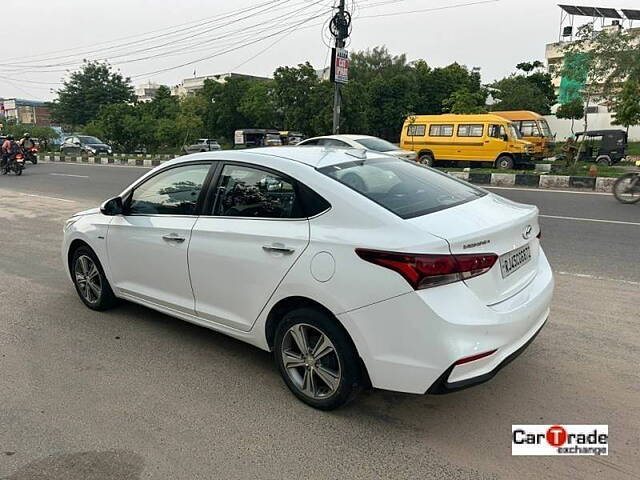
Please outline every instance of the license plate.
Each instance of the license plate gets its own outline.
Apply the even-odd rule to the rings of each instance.
[[[499,258],[502,276],[504,278],[509,276],[531,260],[531,253],[529,244],[511,251],[500,256]]]

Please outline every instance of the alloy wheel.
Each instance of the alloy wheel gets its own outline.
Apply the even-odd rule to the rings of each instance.
[[[340,361],[335,346],[328,337],[316,327],[306,324],[298,323],[289,328],[285,334],[281,346],[281,354],[284,368],[290,379],[300,392],[312,399],[326,399],[336,393],[341,382],[342,372]]]
[[[93,259],[86,255],[80,255],[76,261],[74,271],[76,281],[80,293],[87,302],[94,304],[100,300],[102,293],[102,281],[100,273]]]

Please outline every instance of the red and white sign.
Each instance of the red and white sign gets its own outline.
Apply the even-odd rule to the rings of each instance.
[[[512,425],[512,455],[608,455],[608,425]]]
[[[333,82],[337,83],[346,84],[348,81],[349,64],[349,60],[348,51],[344,49],[338,48],[333,48],[332,59],[332,63],[331,78]]]

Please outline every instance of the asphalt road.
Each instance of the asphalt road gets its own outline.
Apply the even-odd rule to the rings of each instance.
[[[377,391],[365,393],[355,402],[337,412],[321,413],[299,403],[284,387],[267,353],[210,331],[128,303],[104,314],[85,309],[61,270],[59,250],[62,222],[73,212],[94,206],[120,191],[146,169],[126,167],[43,164],[28,168],[22,177],[0,177],[0,366],[0,478],[71,480],[117,479],[310,478],[465,478],[595,478],[639,478],[640,406],[637,366],[640,360],[640,332],[638,328],[640,205],[622,206],[607,195],[494,189],[500,195],[538,205],[542,213],[543,244],[556,273],[557,288],[550,320],[531,347],[493,380],[475,388],[444,396],[416,396]],[[609,424],[612,451],[608,457],[511,457],[510,447],[511,424]]]

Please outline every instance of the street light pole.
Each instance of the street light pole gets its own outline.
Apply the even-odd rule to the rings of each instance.
[[[338,134],[340,127],[341,95],[341,84],[336,81],[334,87],[335,89],[334,94],[333,117],[333,134]],[[338,28],[336,37],[335,38],[335,45],[336,49],[342,49],[345,45],[345,37],[346,31],[342,28]],[[340,0],[337,18],[342,19],[344,18],[345,4],[345,0]],[[336,61],[334,55],[333,61]]]

